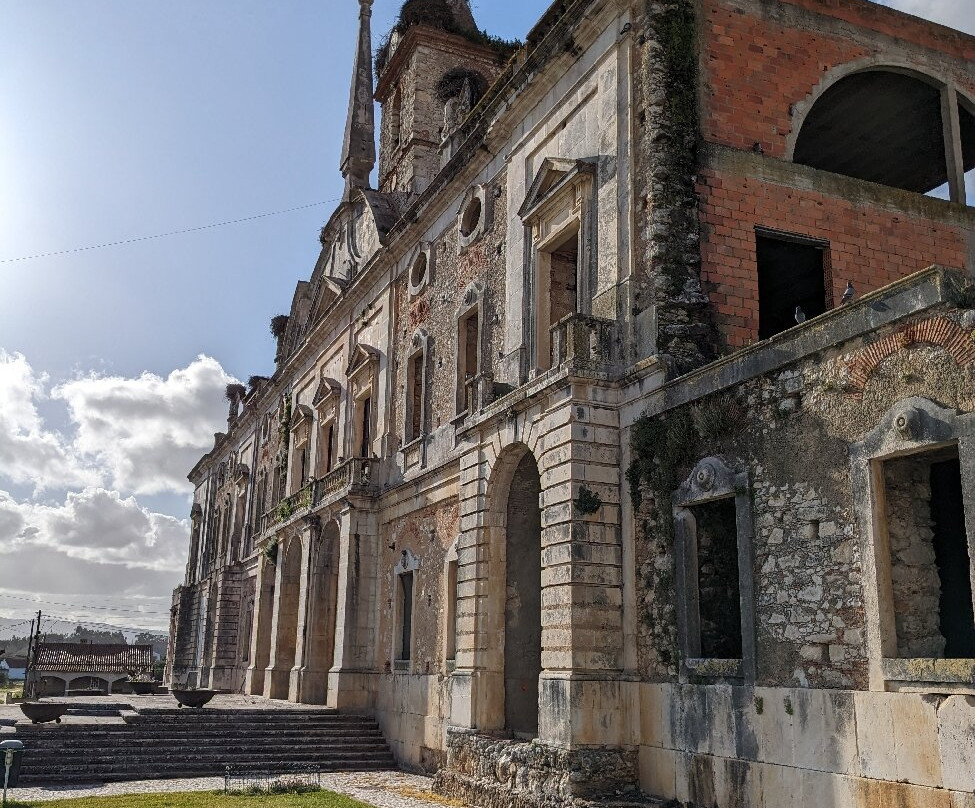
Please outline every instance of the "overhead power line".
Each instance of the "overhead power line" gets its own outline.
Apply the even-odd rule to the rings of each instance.
[[[33,598],[4,594],[0,594],[0,599],[10,599],[39,604],[60,606],[70,608],[89,610],[120,612],[143,615],[169,616],[169,612],[162,612],[128,608],[124,607],[89,605],[59,602]]]
[[[60,256],[147,241],[160,239],[218,228],[286,214],[334,203],[339,199],[332,199],[276,211],[267,212],[246,217],[151,235],[135,237],[92,245],[13,258],[0,259],[0,264],[26,261],[49,257]]]

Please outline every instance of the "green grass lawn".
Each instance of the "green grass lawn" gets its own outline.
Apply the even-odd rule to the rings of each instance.
[[[226,795],[221,792],[209,792],[127,795],[108,797],[96,797],[27,803],[9,802],[10,808],[260,808],[265,805],[274,808],[370,808],[366,804],[345,796],[326,791],[302,794],[260,795],[249,796]]]

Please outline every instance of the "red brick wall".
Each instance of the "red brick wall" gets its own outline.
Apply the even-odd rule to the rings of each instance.
[[[811,191],[796,189],[708,169],[700,174],[698,189],[701,200],[702,242],[702,272],[720,330],[729,348],[736,349],[758,340],[758,289],[755,226],[761,226],[830,241],[834,299],[838,302],[849,280],[862,295],[936,263],[959,268],[967,266],[967,234],[962,228]]]
[[[786,153],[786,140],[793,128],[790,106],[806,100],[829,70],[862,57],[882,55],[891,47],[886,35],[898,37],[905,48],[924,47],[939,50],[950,58],[944,74],[953,75],[975,95],[975,79],[952,59],[975,59],[975,39],[863,0],[795,0],[763,3],[763,15],[745,13],[751,4],[742,0],[704,0],[702,6],[701,45],[704,59],[703,134],[706,140],[748,150],[758,141],[769,155],[783,157]],[[868,28],[852,37],[826,31],[831,26],[821,13]],[[807,27],[772,18],[792,5],[821,14],[803,14]]]

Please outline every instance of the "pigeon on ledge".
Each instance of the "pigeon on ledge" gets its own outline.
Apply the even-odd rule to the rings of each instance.
[[[795,319],[796,323],[800,324],[806,322],[806,315],[801,306],[796,306],[795,313]]]
[[[846,289],[843,294],[841,300],[841,304],[845,305],[852,301],[855,295],[855,290],[852,282],[848,282]]]

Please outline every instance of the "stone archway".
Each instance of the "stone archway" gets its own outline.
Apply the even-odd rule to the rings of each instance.
[[[539,502],[541,487],[539,470],[532,453],[525,453],[517,465],[508,488],[505,510],[504,692],[504,719],[506,731],[520,737],[536,737],[538,733],[539,679],[542,670],[541,651],[541,513]]]
[[[265,684],[265,695],[270,698],[285,699],[289,697],[290,678],[297,654],[302,546],[301,538],[295,536],[290,539],[279,561],[277,596],[274,625],[274,640],[268,678]]]

